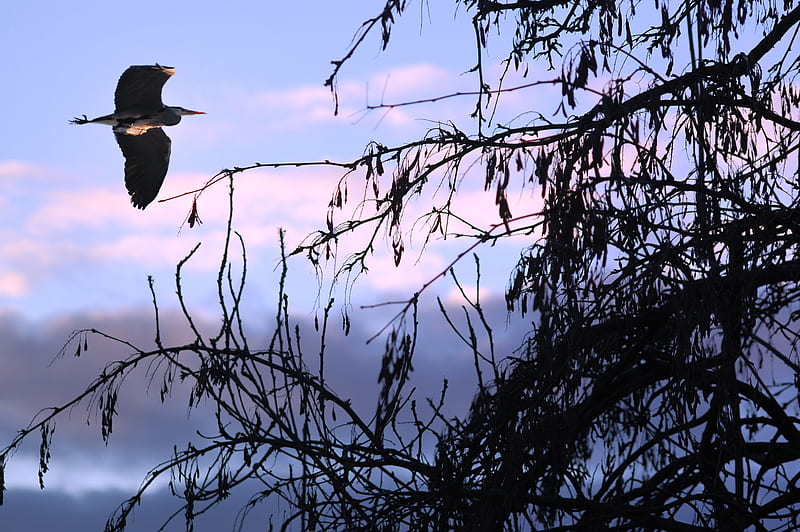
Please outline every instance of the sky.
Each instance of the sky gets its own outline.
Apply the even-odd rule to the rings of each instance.
[[[375,14],[381,3],[363,0],[288,2],[11,2],[0,8],[2,62],[0,152],[0,440],[8,441],[39,409],[66,400],[81,390],[104,364],[126,354],[117,347],[98,343],[82,358],[53,360],[72,330],[91,326],[142,344],[153,341],[152,306],[147,280],[151,275],[166,329],[178,339],[186,328],[177,315],[174,281],[175,265],[199,242],[201,248],[185,268],[184,287],[193,310],[210,324],[215,322],[216,276],[227,214],[227,189],[223,181],[202,194],[198,205],[203,224],[192,229],[184,224],[192,196],[151,204],[144,212],[131,207],[123,181],[121,154],[107,126],[68,124],[69,119],[85,114],[91,117],[112,112],[115,81],[128,65],[157,63],[177,68],[163,92],[164,103],[204,111],[167,130],[173,142],[170,169],[159,200],[196,189],[222,169],[259,163],[356,159],[371,139],[390,146],[418,138],[437,120],[450,121],[471,132],[472,98],[459,98],[393,110],[366,112],[367,104],[409,101],[476,89],[471,25],[466,15],[440,3],[422,9],[415,3],[395,27],[392,45],[381,53],[376,33],[341,71],[338,84],[341,109],[336,117],[330,91],[322,84],[331,72],[331,61],[342,58],[361,22]],[[0,507],[0,528],[5,532],[101,530],[107,515],[138,485],[146,471],[203,422],[202,412],[187,422],[183,403],[163,405],[145,393],[144,381],[131,395],[109,446],[104,446],[95,427],[86,428],[84,411],[74,412],[57,430],[53,460],[43,493],[36,489],[36,448],[28,445],[13,457],[6,475],[6,504]],[[249,278],[244,305],[256,334],[268,334],[257,326],[273,314],[278,276],[278,228],[284,228],[289,250],[325,222],[326,206],[342,172],[334,167],[306,167],[251,171],[237,176],[234,226],[247,245]],[[379,354],[365,342],[385,324],[387,313],[360,307],[409,296],[443,269],[468,244],[456,239],[432,242],[422,254],[423,230],[410,232],[405,263],[395,269],[388,246],[378,246],[370,260],[370,273],[358,280],[347,303],[357,325],[348,339],[333,336],[331,352],[342,353],[332,379],[367,405],[375,396],[351,382],[355,366],[360,381],[375,382]],[[424,330],[426,341],[416,363],[417,382],[435,392],[443,377],[456,378],[452,414],[463,413],[475,387],[470,361],[446,329]],[[525,239],[519,239],[483,251],[481,295],[506,353],[518,345],[525,331],[524,321],[508,321],[502,291]],[[290,261],[289,291],[297,321],[310,329],[322,284],[302,256]],[[492,193],[485,193],[480,180],[466,184],[459,201],[485,228],[498,221]],[[128,530],[151,530],[176,502],[157,491]],[[422,314],[436,324],[435,296],[457,309],[460,303],[451,281],[439,281],[422,300]],[[199,532],[225,529],[237,509],[234,501],[195,527]],[[512,209],[533,211],[538,202],[529,190],[513,197]],[[467,288],[474,289],[472,260],[457,266]],[[411,221],[437,198],[423,197],[406,214]]]

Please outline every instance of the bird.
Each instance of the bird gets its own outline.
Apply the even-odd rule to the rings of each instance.
[[[165,83],[175,72],[174,68],[157,64],[129,66],[119,78],[115,93],[115,111],[111,114],[89,120],[85,114],[69,121],[73,124],[96,123],[110,125],[125,159],[125,184],[134,207],[143,209],[156,198],[167,173],[171,151],[171,140],[161,127],[179,124],[182,116],[206,114],[202,112],[174,106],[165,106],[162,101],[161,91]]]

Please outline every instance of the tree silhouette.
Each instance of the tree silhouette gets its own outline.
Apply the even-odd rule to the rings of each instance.
[[[141,489],[110,518],[106,531],[123,530],[129,513],[156,478],[170,474],[172,491],[184,500],[186,523],[238,487],[256,484],[251,503],[276,496],[293,509],[281,518],[281,527],[317,530],[795,530],[800,516],[800,422],[798,418],[800,265],[797,255],[800,124],[795,80],[800,63],[791,51],[800,23],[800,7],[767,1],[619,2],[561,0],[463,1],[454,4],[470,14],[475,40],[476,92],[435,95],[430,100],[474,97],[473,130],[463,131],[445,118],[421,138],[397,147],[371,142],[359,159],[339,164],[344,174],[332,196],[326,226],[290,252],[320,266],[337,254],[339,243],[358,231],[369,235],[361,250],[340,259],[340,279],[358,277],[383,234],[387,234],[397,267],[403,268],[408,204],[428,201],[430,189],[446,190],[421,219],[432,238],[442,234],[465,243],[452,263],[511,235],[527,235],[530,242],[510,276],[506,296],[509,312],[529,313],[533,326],[516,353],[496,353],[477,340],[493,336],[479,299],[467,299],[467,328],[459,328],[442,305],[442,322],[452,327],[474,357],[479,386],[467,417],[453,420],[443,416],[444,395],[420,408],[407,387],[417,346],[417,306],[426,287],[453,271],[445,269],[408,299],[385,329],[378,407],[366,418],[324,380],[325,338],[333,302],[325,307],[318,327],[321,349],[317,361],[305,356],[288,312],[288,297],[281,281],[276,327],[266,348],[249,346],[240,309],[247,262],[235,276],[230,257],[238,240],[231,224],[217,280],[223,325],[213,338],[200,333],[184,301],[178,267],[178,297],[196,340],[186,345],[134,348],[129,359],[113,364],[70,405],[41,413],[1,454],[3,466],[22,439],[41,433],[41,474],[47,471],[53,420],[68,406],[86,401],[101,414],[103,437],[111,433],[117,393],[128,373],[152,360],[166,401],[177,378],[191,382],[190,408],[205,400],[215,407],[219,432],[175,454],[150,472]],[[364,23],[327,81],[335,96],[338,73],[375,31],[388,47],[395,19],[409,14],[406,0],[388,0],[380,13]],[[465,181],[479,179],[496,200],[498,223],[482,228],[454,203]],[[512,213],[508,195],[526,187],[543,198],[540,211]],[[498,106],[510,92],[533,106],[506,122],[496,119]],[[361,215],[339,220],[351,187],[363,188]],[[508,47],[499,77],[485,62],[494,38]],[[268,163],[226,170],[207,183],[234,182],[237,175]],[[560,102],[537,98],[543,87],[560,89]],[[89,330],[76,332],[68,345],[83,349]],[[420,102],[374,104],[370,109],[386,109]],[[468,230],[455,234],[448,228],[456,221]]]

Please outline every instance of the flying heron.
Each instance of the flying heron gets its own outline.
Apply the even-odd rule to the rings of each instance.
[[[179,124],[182,116],[206,113],[173,106],[166,106],[162,103],[161,92],[164,84],[175,72],[175,68],[157,65],[131,66],[120,76],[115,93],[115,113],[89,120],[86,116],[69,121],[75,124],[95,123],[111,125],[118,144],[125,158],[125,183],[134,207],[143,209],[155,199],[167,173],[171,149],[171,141],[161,127]]]

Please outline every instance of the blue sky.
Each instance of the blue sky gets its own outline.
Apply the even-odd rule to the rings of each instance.
[[[334,117],[331,94],[322,84],[363,20],[375,14],[380,2],[351,1],[339,2],[73,2],[69,3],[15,2],[0,8],[3,81],[0,91],[4,127],[0,130],[0,413],[0,438],[6,440],[39,409],[75,394],[104,363],[126,353],[102,344],[80,359],[50,363],[72,329],[93,326],[144,342],[151,341],[152,329],[147,276],[152,275],[166,320],[175,309],[174,266],[199,241],[202,249],[186,268],[185,285],[194,309],[213,324],[216,270],[226,214],[227,192],[223,182],[203,195],[199,204],[203,226],[180,229],[191,203],[190,197],[152,205],[142,212],[131,207],[123,184],[122,157],[108,127],[68,125],[74,115],[98,116],[113,111],[113,92],[120,73],[131,64],[166,64],[178,70],[164,88],[164,102],[207,112],[167,130],[173,142],[170,170],[159,199],[197,188],[222,168],[267,162],[356,159],[371,139],[390,145],[414,139],[431,126],[431,120],[453,121],[470,132],[471,97],[383,112],[365,113],[366,103],[406,101],[476,88],[475,76],[465,73],[475,62],[471,25],[449,5],[413,6],[396,27],[392,45],[382,54],[375,35],[343,70],[339,78],[340,114]],[[162,406],[153,398],[133,395],[116,437],[107,448],[79,413],[58,429],[52,469],[44,495],[29,490],[35,483],[34,448],[26,448],[14,458],[6,478],[10,489],[0,513],[2,531],[53,530],[86,530],[89,515],[101,526],[107,514],[139,481],[144,471],[171,450],[171,441],[191,433],[183,405]],[[248,245],[250,278],[245,304],[254,323],[272,314],[277,276],[277,230],[284,227],[289,249],[325,221],[325,207],[341,172],[333,168],[252,171],[237,177],[236,226]],[[375,351],[362,342],[377,331],[386,315],[362,312],[357,306],[409,295],[442,269],[466,244],[457,240],[432,243],[421,256],[423,231],[411,232],[406,260],[400,270],[393,268],[389,248],[376,248],[369,275],[359,280],[352,294],[358,327],[345,350],[354,358],[342,363],[341,387],[351,386],[346,377],[356,366],[369,383],[377,377]],[[524,238],[484,253],[482,290],[507,350],[518,342],[524,326],[506,321],[501,294]],[[465,377],[455,395],[457,413],[471,396],[470,365],[444,330],[432,330],[418,369],[421,380],[435,388],[448,373]],[[293,311],[310,326],[319,284],[308,264],[298,257],[289,265]],[[486,227],[498,221],[492,193],[483,193],[481,182],[465,183],[460,205]],[[444,280],[423,301],[423,310],[432,314],[435,293],[457,307],[453,286]],[[534,210],[537,201],[525,190],[514,198],[512,208]],[[408,209],[408,221],[421,214],[436,198],[427,196]],[[468,286],[472,277],[471,259],[461,270]],[[132,531],[150,529],[146,513]],[[197,531],[220,529],[199,523]],[[151,431],[154,422],[170,430]]]

